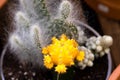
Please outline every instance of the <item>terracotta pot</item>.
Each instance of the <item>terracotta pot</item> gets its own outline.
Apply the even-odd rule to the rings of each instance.
[[[120,12],[120,5],[119,7],[120,3],[120,0],[114,0],[116,1],[112,0],[85,0],[86,3],[99,14],[101,14],[105,16],[116,20],[120,20],[120,14],[119,16]]]
[[[120,63],[112,73],[110,76],[109,80],[120,80]]]
[[[0,8],[5,4],[6,0],[0,0]]]

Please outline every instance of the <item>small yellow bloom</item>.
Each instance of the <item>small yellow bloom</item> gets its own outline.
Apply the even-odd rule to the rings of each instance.
[[[53,37],[52,40],[52,44],[57,43],[55,42],[59,42],[58,38],[57,40],[56,37]]]
[[[44,58],[44,65],[49,69],[51,69],[53,66],[53,64],[50,56],[49,55],[45,55]]]
[[[66,35],[64,34],[62,34],[60,38],[60,41],[64,41],[63,42],[67,40],[68,39]]]
[[[61,65],[57,65],[55,68],[55,71],[59,73],[60,74],[61,73],[65,73],[67,69],[65,65],[63,64],[59,64]]]
[[[77,56],[76,58],[78,61],[82,61],[83,60],[85,55],[84,51],[80,51]]]
[[[72,41],[72,43],[74,47],[78,47],[78,43],[73,39],[71,39]]]
[[[44,54],[47,54],[48,52],[48,50],[45,46],[42,50],[43,55]]]

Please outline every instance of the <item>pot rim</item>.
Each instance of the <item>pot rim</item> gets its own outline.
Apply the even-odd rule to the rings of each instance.
[[[2,6],[8,1],[6,0],[0,0],[0,8],[4,7]]]
[[[109,80],[119,80],[120,78],[120,63],[113,71],[109,78]]]

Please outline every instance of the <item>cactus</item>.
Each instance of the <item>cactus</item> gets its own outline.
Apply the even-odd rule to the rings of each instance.
[[[86,47],[92,51],[93,52],[94,52],[96,57],[100,57],[99,56],[101,57],[108,53],[110,53],[110,48],[108,48],[112,45],[113,41],[112,37],[108,36],[109,35],[106,35],[97,37],[92,37],[88,39],[87,38]]]
[[[93,65],[94,58],[94,54],[88,49],[86,47],[82,46],[83,47],[79,47],[79,49],[84,51],[85,53],[85,59],[83,61],[79,62],[78,63],[78,67],[79,65],[80,69],[85,69],[87,66],[92,67]]]
[[[52,13],[47,4],[47,0],[19,0],[20,4],[20,10],[17,11],[14,19],[16,23],[15,24],[15,29],[13,33],[12,32],[9,38],[9,43],[11,50],[18,58],[20,62],[29,63],[29,62],[35,65],[43,66],[43,61],[42,48],[51,43],[51,39],[53,36],[58,37],[60,37],[61,34],[63,34],[67,35],[67,37],[74,39],[80,44],[79,49],[85,51],[85,58],[83,61],[79,62],[78,63],[78,64],[82,70],[83,69],[87,66],[91,66],[90,67],[93,65],[94,55],[92,54],[92,50],[89,45],[89,43],[91,40],[92,39],[88,39],[84,34],[84,32],[80,26],[78,26],[75,24],[73,19],[71,19],[71,12],[73,8],[72,4],[67,0],[62,0],[58,7],[56,11],[57,14],[55,16],[51,15],[55,12],[53,12]],[[105,50],[107,52],[108,47],[110,47],[109,42],[108,45]],[[84,44],[86,44],[86,46],[80,46]],[[103,46],[105,46],[104,44]],[[96,41],[96,38],[95,39]],[[93,40],[92,41],[93,43]]]
[[[71,14],[72,7],[73,7],[71,3],[69,1],[65,0],[62,1],[59,6],[57,12],[57,18],[55,15],[54,17],[52,16],[50,11],[47,5],[47,1],[45,0],[30,0],[32,1],[26,0],[19,0],[20,4],[20,10],[17,11],[14,18],[16,23],[15,24],[15,28],[16,28],[12,34],[11,34],[9,38],[9,42],[11,50],[15,53],[20,61],[21,62],[23,63],[24,62],[26,63],[31,62],[31,63],[36,65],[37,64],[41,66],[43,65],[43,56],[41,53],[41,48],[42,48],[49,44],[51,41],[50,39],[54,36],[58,37],[62,34],[64,33],[65,34],[70,38],[71,38],[75,39],[79,41],[78,38],[79,37],[81,36],[79,31],[77,30],[80,30],[80,27],[78,27],[74,24],[72,22],[69,18]],[[83,33],[82,35],[84,35]]]
[[[80,26],[77,20],[74,20],[73,16],[73,12],[74,6],[68,1],[70,0],[63,0],[57,1],[61,3],[59,5],[57,2],[57,5],[52,5],[52,9],[50,9],[50,4],[51,0],[19,0],[20,6],[19,4],[19,8],[20,9],[15,12],[14,21],[15,21],[14,26],[15,27],[12,33],[10,33],[8,40],[8,42],[3,51],[1,57],[0,63],[0,67],[2,78],[4,80],[3,69],[2,71],[3,62],[3,58],[5,54],[7,48],[10,48],[11,53],[17,57],[17,58],[25,69],[30,65],[30,69],[37,68],[39,67],[42,72],[40,73],[46,73],[45,67],[49,69],[55,69],[56,73],[58,71],[57,80],[59,79],[59,74],[64,73],[66,72],[67,68],[73,66],[77,67],[81,69],[85,69],[87,67],[92,67],[94,64],[93,60],[94,61],[96,57],[101,57],[110,52],[110,48],[108,48],[112,45],[113,41],[111,37],[106,35],[97,37],[93,36],[86,35],[86,31],[83,27],[87,25],[85,24],[80,22]],[[27,78],[26,73],[27,72],[23,70],[22,72],[24,72],[25,79]],[[36,77],[38,76],[33,76],[38,74],[34,73],[32,77]],[[38,75],[39,77],[44,76],[44,74],[42,75]],[[72,74],[76,72],[73,69],[72,73],[73,72]],[[28,70],[30,73],[31,76],[31,69],[30,71]],[[20,68],[22,69],[21,65],[20,63]],[[13,79],[18,79],[16,78],[10,78]],[[92,31],[88,26],[87,30],[88,28]],[[13,76],[9,75],[11,76],[9,77],[15,77]],[[70,74],[71,76],[71,72],[70,70]],[[45,75],[48,75],[49,71],[48,73]],[[30,77],[30,79],[34,79],[32,78]],[[21,76],[22,75],[18,76],[21,77]],[[55,10],[54,7],[54,6],[55,6]]]

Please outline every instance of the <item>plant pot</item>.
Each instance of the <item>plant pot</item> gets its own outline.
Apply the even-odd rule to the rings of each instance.
[[[115,0],[98,0],[100,1],[96,0],[85,0],[86,3],[99,14],[101,14],[105,16],[106,17],[111,18],[116,20],[120,20],[120,15],[119,17],[120,11],[120,6],[119,8],[120,1],[119,0],[113,1]]]
[[[38,67],[34,67],[30,64],[25,65],[27,64],[21,65],[19,62],[19,61],[16,56],[9,52],[9,48],[7,46],[7,45],[5,46],[0,59],[1,59],[0,62],[0,74],[2,78],[2,80],[7,80],[9,79],[14,80],[12,79],[19,80],[53,80],[53,74],[52,76],[51,71],[43,70],[42,70]],[[112,65],[111,58],[110,54],[108,54],[103,57],[97,59],[97,57],[94,61],[94,66],[92,67],[88,67],[83,70],[81,70],[78,68],[73,68],[75,72],[72,78],[72,80],[108,80],[109,75],[110,77],[111,69]],[[78,21],[73,22],[78,26],[79,26],[84,30],[85,34],[87,37],[96,36],[100,36],[98,32],[97,32],[89,26],[88,25]],[[70,74],[69,76],[71,76]]]
[[[120,80],[120,65],[118,65],[115,69],[115,71],[114,69],[111,75],[110,74],[109,80]]]
[[[0,8],[5,4],[6,0],[0,0]]]

